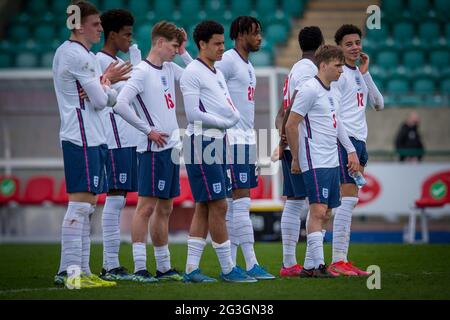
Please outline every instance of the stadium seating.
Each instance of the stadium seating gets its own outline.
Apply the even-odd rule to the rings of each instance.
[[[66,205],[68,202],[68,195],[66,191],[66,183],[65,179],[63,179],[60,184],[60,186],[58,192],[54,197],[52,201],[54,204],[59,205]]]
[[[260,64],[265,66],[273,64],[274,51],[276,46],[285,42],[291,28],[291,18],[302,16],[306,0],[230,0],[226,1],[216,0],[96,0],[90,1],[102,11],[114,8],[122,8],[129,9],[136,18],[135,33],[135,39],[144,52],[148,52],[151,27],[158,21],[164,19],[174,22],[190,31],[200,20],[207,18],[214,19],[223,24],[227,34],[232,20],[239,15],[253,14],[260,19],[263,25],[263,30],[271,30],[268,37],[272,39],[265,50],[271,52],[262,54],[262,58],[257,59]],[[12,45],[8,52],[2,50],[2,62],[0,62],[0,68],[16,67],[21,68],[33,68],[42,67],[46,68],[50,66],[51,56],[48,52],[50,42],[52,51],[63,41],[68,38],[69,32],[65,27],[67,1],[57,0],[46,0],[48,1],[24,2],[20,9],[7,23],[6,38],[0,40],[0,48],[3,42],[11,43]],[[45,44],[41,50],[30,49],[22,44],[31,39],[40,44]],[[198,52],[191,40],[187,48],[194,54]],[[13,57],[11,53],[20,51],[25,56]],[[96,53],[100,48],[101,44],[97,44],[90,50]],[[232,47],[232,42],[227,38],[227,48]],[[269,27],[275,25],[274,29]]]
[[[411,210],[408,225],[408,233],[407,242],[412,243],[416,242],[415,238],[416,212],[420,211],[421,222],[422,240],[423,244],[429,241],[428,227],[426,211],[427,208],[438,208],[450,204],[450,171],[444,171],[435,174],[430,177],[422,184],[421,197],[415,201],[414,206]]]
[[[34,176],[29,179],[26,184],[25,189],[23,196],[19,198],[19,203],[23,205],[35,205],[47,203],[51,203],[54,199],[54,195],[55,181],[53,177],[47,176]]]

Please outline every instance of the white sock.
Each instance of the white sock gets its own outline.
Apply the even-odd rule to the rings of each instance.
[[[146,251],[146,244],[144,243],[133,243],[132,245],[134,264],[134,273],[139,272],[137,271],[145,270],[147,269],[146,264],[146,260],[147,256]]]
[[[233,223],[233,199],[229,198],[227,198],[227,204],[228,206],[226,214],[226,225],[229,239],[231,243],[231,253],[233,261],[236,265],[237,253],[237,249],[239,244],[239,240],[235,233]]]
[[[333,227],[332,254],[332,261],[333,263],[341,261],[348,262],[347,258],[350,239],[350,230],[353,210],[358,202],[358,198],[354,197],[343,197],[341,201],[341,205],[335,210],[335,214],[334,218]]]
[[[121,210],[125,207],[125,196],[107,196],[104,207],[102,217],[103,239],[103,268],[107,271],[120,267],[119,257],[120,241],[120,218]]]
[[[79,202],[69,202],[67,210],[62,224],[61,237],[61,256],[60,265],[58,273],[60,273],[67,270],[69,266],[79,267],[81,272],[82,260],[82,245],[83,225],[85,219],[89,220],[89,215],[91,204]]]
[[[254,265],[258,263],[254,249],[254,232],[252,223],[250,217],[249,213],[251,201],[249,197],[245,197],[233,201],[233,220],[234,230],[236,234],[239,239],[239,243],[241,247],[246,263],[246,267],[247,271],[251,269]]]
[[[291,267],[297,264],[296,253],[296,248],[298,241],[300,233],[300,226],[301,220],[300,218],[305,210],[307,213],[308,207],[305,200],[287,200],[284,207],[281,220],[281,229],[283,249],[283,266],[287,268]]]
[[[188,246],[188,253],[186,265],[186,273],[190,273],[195,270],[199,268],[200,261],[204,250],[204,248],[206,245],[206,240],[202,238],[189,237],[187,242]]]
[[[323,233],[321,232],[314,232],[307,235],[307,240],[311,254],[311,256],[314,261],[314,268],[318,268],[321,264],[325,264],[324,262],[323,241]]]
[[[230,241],[228,240],[221,244],[220,244],[213,242],[212,241],[212,245],[215,250],[218,257],[219,261],[222,271],[223,274],[227,274],[230,273],[234,266],[231,256],[231,252]]]
[[[88,217],[84,219],[83,225],[82,242],[82,272],[83,272],[87,275],[91,275],[90,264],[90,255],[91,241],[90,237],[91,227],[91,219],[92,215],[95,211],[96,206],[95,205],[91,205]]]
[[[309,248],[309,244],[307,241],[306,253],[305,257],[304,268],[309,270],[313,268],[314,268],[314,258],[313,258],[311,250]],[[324,242],[326,231],[325,229],[322,229],[322,233],[323,241]]]
[[[159,247],[154,246],[154,252],[156,263],[156,269],[161,272],[164,273],[170,270],[171,269],[170,254],[169,248],[167,244],[163,246]]]

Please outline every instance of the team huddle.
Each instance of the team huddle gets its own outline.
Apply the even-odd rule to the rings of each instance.
[[[161,21],[151,31],[151,50],[143,60],[137,45],[132,45],[134,18],[127,10],[116,9],[100,14],[94,5],[78,0],[82,24],[73,30],[69,39],[57,49],[53,64],[54,85],[61,117],[60,136],[69,204],[62,224],[60,265],[54,284],[80,288],[110,287],[123,280],[150,283],[162,281],[217,282],[215,278],[203,273],[199,267],[209,232],[221,269],[220,277],[222,281],[246,283],[275,279],[258,261],[254,248],[254,235],[250,214],[250,190],[258,185],[258,172],[254,129],[256,74],[248,56],[260,49],[262,26],[255,17],[239,16],[231,24],[230,35],[235,47],[225,52],[223,25],[211,20],[202,21],[194,28],[193,39],[200,53],[194,60],[185,49],[188,34],[171,22]],[[358,201],[358,187],[355,181],[367,163],[365,108],[367,104],[380,111],[384,106],[383,99],[368,71],[369,57],[361,51],[361,30],[352,25],[344,25],[335,33],[336,46],[326,45],[319,27],[304,27],[298,35],[303,58],[293,66],[284,86],[284,99],[275,122],[280,134],[280,144],[272,159],[282,161],[286,201],[281,220],[283,259],[280,277],[326,277],[368,275],[347,260],[352,212]],[[172,266],[168,244],[169,222],[174,200],[180,193],[180,157],[184,162],[196,206],[189,231],[185,272],[179,272]],[[127,193],[137,191],[139,197],[131,228],[134,272],[130,272],[119,263],[120,217]],[[103,238],[103,269],[98,277],[89,267],[91,216],[95,210],[97,194],[107,193],[102,216]],[[323,250],[324,230],[333,209],[335,214],[333,225],[333,260],[330,266],[325,265]],[[188,126],[181,138],[176,114],[175,82],[180,84]],[[296,252],[301,220],[307,218],[307,248],[303,267],[297,263]],[[149,233],[154,249],[156,272],[153,276],[148,270],[146,245]],[[94,55],[89,49],[98,42],[103,31],[105,40],[101,51]],[[240,268],[236,263],[237,250],[240,246],[247,266]],[[131,60],[125,62],[117,57],[119,52],[128,53]],[[177,54],[182,58],[185,69],[172,62]]]

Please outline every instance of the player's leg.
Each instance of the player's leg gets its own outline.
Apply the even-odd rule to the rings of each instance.
[[[132,246],[134,265],[134,270],[133,281],[142,282],[156,282],[157,280],[147,271],[147,251],[146,247],[150,216],[151,216],[156,206],[157,198],[148,196],[139,196],[137,207],[132,219],[131,228]]]
[[[183,282],[190,282],[198,283],[203,282],[216,282],[217,280],[204,275],[199,268],[200,262],[206,243],[206,239],[208,232],[208,207],[206,203],[196,203],[194,214],[192,218],[187,244],[188,250],[185,272]]]
[[[227,198],[227,204],[226,221],[226,225],[230,241],[232,258],[233,261],[236,265],[237,255],[237,250],[239,245],[239,241],[238,238],[235,233],[233,215],[233,198]]]
[[[330,267],[334,271],[342,274],[351,276],[360,275],[366,275],[366,272],[358,269],[348,262],[348,250],[350,241],[351,225],[353,211],[358,202],[358,188],[353,179],[349,175],[347,167],[347,152],[339,142],[339,148],[338,148],[340,164],[341,196],[342,195],[341,205],[335,210],[335,215],[333,223],[333,236],[332,263]],[[362,146],[354,139],[351,140],[355,146],[362,165],[367,164],[367,158],[364,158]]]
[[[284,150],[283,153],[282,165],[283,173],[283,195],[287,197],[284,208],[283,209],[281,221],[281,229],[283,249],[283,263],[280,272],[280,277],[286,277],[299,276],[302,267],[297,263],[296,254],[296,249],[300,233],[301,219],[306,217],[309,208],[305,200],[305,191],[301,192],[296,192],[295,184],[304,189],[303,179],[301,175],[292,175],[290,171],[292,158],[290,150]]]
[[[62,235],[61,259],[59,271],[55,279],[55,284],[61,284],[75,281],[83,288],[89,288],[107,285],[102,281],[96,281],[97,279],[90,280],[89,256],[90,254],[90,217],[95,209],[96,199],[95,195],[106,191],[106,180],[103,167],[106,156],[106,152],[102,146],[89,148],[77,146],[71,143],[63,141],[63,154],[67,191],[69,195],[69,202],[68,209],[64,218],[62,226]],[[110,283],[111,287],[116,283]]]
[[[137,162],[136,147],[127,148],[113,149],[108,150],[108,156],[106,165],[108,181],[108,186],[110,186],[110,190],[107,195],[102,216],[103,240],[103,268],[100,277],[106,280],[130,280],[131,276],[125,268],[120,265],[119,257],[120,241],[120,220],[121,212],[126,204],[126,200],[127,192],[133,192],[137,191]]]

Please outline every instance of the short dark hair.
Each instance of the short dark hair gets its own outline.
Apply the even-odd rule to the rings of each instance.
[[[152,43],[155,43],[155,39],[156,40],[160,37],[162,37],[169,41],[173,40],[174,39],[181,45],[184,40],[184,37],[182,32],[180,28],[179,28],[173,23],[164,20],[159,22],[152,28],[151,36],[152,38]]]
[[[344,24],[336,31],[335,36],[335,43],[338,45],[340,45],[344,37],[345,36],[351,34],[358,34],[360,38],[362,37],[362,33],[361,29],[354,25],[350,24]]]
[[[251,16],[240,16],[233,20],[233,21],[230,27],[230,39],[233,40],[237,39],[237,38],[240,32],[242,34],[246,33],[250,33],[252,30],[253,23],[254,24],[261,29],[261,24],[258,19],[255,18]]]
[[[340,47],[332,45],[324,45],[320,47],[316,50],[315,57],[315,63],[318,69],[319,67],[320,69],[320,65],[322,62],[329,63],[331,60],[336,59],[344,63],[345,60],[343,51]]]
[[[86,17],[93,15],[97,15],[101,13],[99,11],[96,7],[96,6],[89,2],[85,1],[75,0],[77,1],[72,1],[71,4],[72,5],[78,6],[80,8],[81,22],[83,23]],[[75,13],[73,13],[69,15],[69,17],[74,14]]]
[[[111,32],[119,32],[123,27],[128,26],[133,26],[135,21],[132,15],[129,11],[121,9],[113,9],[103,13],[100,18],[101,18],[101,22],[104,32],[105,41]]]
[[[324,42],[324,38],[320,28],[316,26],[307,26],[300,30],[299,34],[298,35],[298,40],[300,47],[302,51],[316,51]]]
[[[200,48],[200,41],[204,41],[207,42],[212,38],[214,34],[224,34],[224,30],[223,26],[219,23],[215,21],[211,20],[206,20],[201,22],[195,27],[193,35],[194,39],[195,42],[199,50]]]

